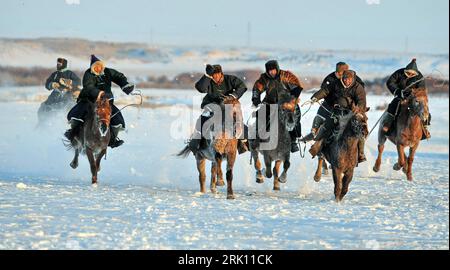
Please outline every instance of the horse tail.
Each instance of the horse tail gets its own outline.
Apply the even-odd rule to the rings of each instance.
[[[176,155],[179,157],[186,158],[188,156],[191,151],[188,145],[187,145]]]
[[[75,148],[71,141],[67,139],[63,139],[62,141],[64,146],[65,146],[66,150],[69,151]]]

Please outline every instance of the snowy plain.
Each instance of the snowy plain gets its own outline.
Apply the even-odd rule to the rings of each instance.
[[[119,136],[126,141],[122,147],[108,151],[107,159],[103,160],[98,187],[91,186],[87,159],[82,155],[78,170],[73,170],[68,166],[73,154],[64,148],[61,137],[67,126],[64,112],[56,114],[48,128],[36,129],[38,103],[35,95],[47,94],[41,87],[0,88],[0,127],[0,249],[449,249],[449,120],[448,97],[430,97],[430,106],[433,119],[431,130],[432,138],[421,143],[413,168],[414,182],[408,182],[402,173],[391,170],[396,158],[395,146],[388,143],[380,173],[371,171],[376,155],[376,132],[369,137],[366,147],[368,161],[357,168],[349,193],[341,204],[334,203],[332,176],[324,176],[321,182],[315,183],[312,176],[317,162],[307,155],[302,159],[298,153],[293,155],[287,183],[282,185],[280,193],[272,191],[272,181],[267,178],[264,184],[255,183],[253,166],[249,165],[249,153],[240,155],[235,166],[235,200],[226,200],[226,188],[219,188],[219,194],[199,194],[198,178],[194,158],[181,159],[174,156],[184,145],[185,136],[174,137],[175,119],[186,119],[183,123],[190,126],[200,112],[191,108],[202,97],[193,90],[143,90],[143,94],[156,104],[155,108],[126,108],[123,113],[127,123],[127,131]],[[373,125],[381,114],[375,107],[390,101],[391,96],[369,96],[369,127]],[[308,133],[317,105],[302,120],[302,133]],[[245,119],[250,111],[250,96],[247,92],[242,98]],[[114,89],[118,101],[131,101]],[[305,102],[311,94],[303,93],[301,99]]]

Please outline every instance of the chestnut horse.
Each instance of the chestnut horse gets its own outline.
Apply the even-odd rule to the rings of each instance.
[[[213,194],[217,192],[217,186],[224,186],[221,164],[224,159],[227,161],[226,171],[227,189],[227,199],[235,199],[235,198],[232,186],[233,176],[233,169],[237,155],[237,151],[238,139],[244,131],[243,126],[242,113],[240,103],[237,99],[225,99],[221,107],[223,119],[229,119],[233,121],[232,131],[225,126],[220,132],[211,132],[211,138],[207,140],[206,147],[200,149],[195,155],[199,175],[200,191],[202,193],[206,193],[206,187],[205,183],[206,177],[205,167],[207,159],[212,162],[211,169],[211,178],[210,189]],[[176,155],[186,158],[191,151],[188,145]],[[217,177],[220,180],[217,182]]]
[[[110,140],[110,128],[111,108],[110,103],[104,92],[102,90],[98,96],[95,104],[89,102],[90,106],[84,123],[79,135],[70,145],[75,151],[75,155],[70,165],[75,170],[78,166],[78,159],[80,152],[86,154],[89,160],[92,177],[92,184],[97,184],[97,175],[100,170],[100,164],[101,160],[107,151],[108,144]]]
[[[412,166],[414,159],[415,153],[419,145],[422,138],[423,130],[422,121],[429,117],[427,90],[424,88],[416,88],[411,90],[411,94],[404,100],[400,103],[400,111],[391,130],[387,136],[382,128],[383,126],[385,117],[382,118],[378,134],[378,156],[373,169],[376,173],[380,170],[381,160],[385,142],[388,138],[392,143],[396,145],[398,154],[398,161],[392,168],[397,171],[402,169],[409,181],[413,181],[412,172]],[[409,154],[406,158],[405,149],[405,148],[409,147]]]

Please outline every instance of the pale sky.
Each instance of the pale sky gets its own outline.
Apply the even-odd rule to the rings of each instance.
[[[248,44],[248,29],[250,24],[250,45],[255,47],[305,49],[333,49],[423,52],[449,54],[449,0],[323,0],[307,1],[285,0],[281,1],[203,0],[122,0],[2,0],[0,12],[0,37],[28,38],[43,37],[75,37],[107,41],[133,41],[160,44],[195,46],[244,46]]]

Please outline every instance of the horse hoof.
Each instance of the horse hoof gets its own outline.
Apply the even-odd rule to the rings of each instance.
[[[260,184],[264,183],[264,179],[260,178],[257,177],[256,179],[256,183]]]
[[[218,194],[217,189],[211,189],[211,193],[213,194],[217,194],[217,192]]]
[[[280,191],[281,190],[280,187],[274,187],[273,190],[276,191]]]
[[[321,176],[315,175],[314,178],[315,183],[316,182],[320,182],[321,178]]]
[[[278,182],[282,183],[286,183],[287,182],[287,178],[285,174],[283,174],[279,177]]]
[[[267,170],[263,169],[263,174],[264,174],[266,178],[272,178],[272,172],[269,170]]]
[[[71,162],[70,165],[71,168],[76,169],[78,167],[78,163],[76,162]]]
[[[393,168],[395,171],[399,171],[402,167],[397,163],[393,166]]]
[[[380,168],[375,166],[373,167],[373,171],[377,173],[378,171],[379,173]]]
[[[323,175],[329,175],[329,170],[327,169],[325,170],[323,170]],[[320,181],[320,178],[319,179]]]
[[[234,200],[235,198],[236,197],[232,194],[228,194],[230,195],[227,195],[227,199],[230,200]]]
[[[407,180],[409,181],[413,181],[413,179],[412,175],[408,174],[410,175],[407,175]]]
[[[224,186],[225,186],[225,182],[222,180],[218,180],[220,181],[217,181],[216,185],[221,187]]]

